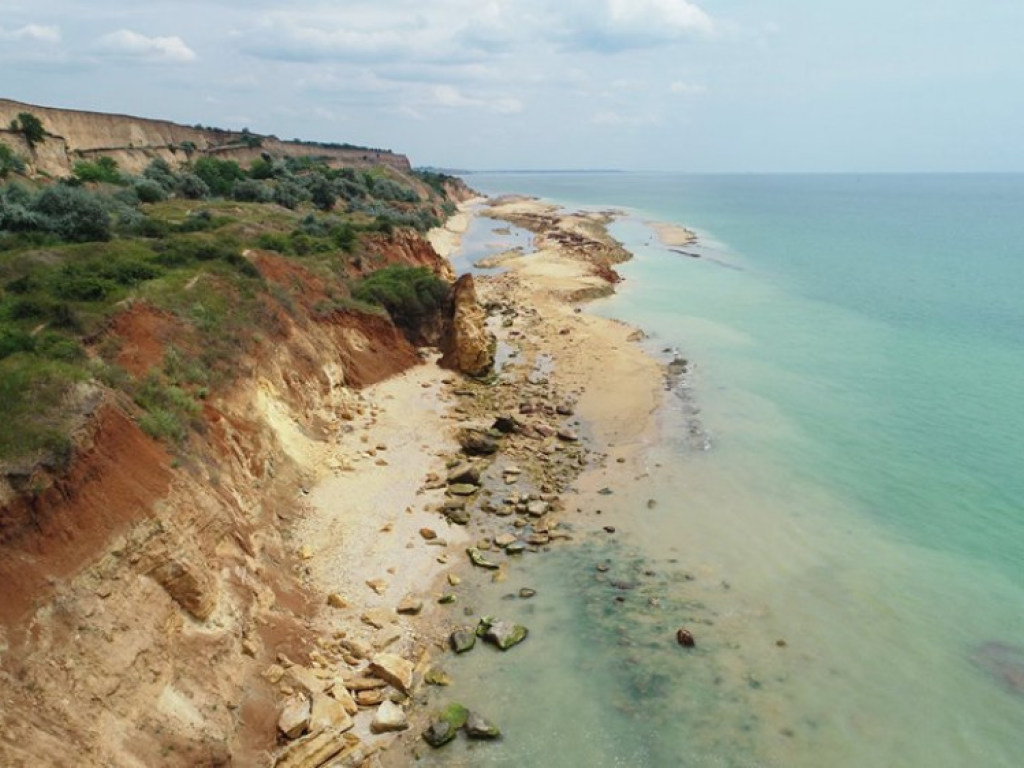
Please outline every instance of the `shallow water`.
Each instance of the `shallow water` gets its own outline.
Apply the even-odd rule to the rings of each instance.
[[[648,330],[652,352],[676,346],[690,362],[686,398],[670,396],[662,418],[662,441],[650,450],[650,474],[637,488],[593,501],[620,528],[612,543],[594,533],[594,520],[580,518],[582,545],[538,556],[528,578],[540,592],[534,601],[502,601],[501,594],[519,588],[516,576],[478,597],[478,610],[526,618],[533,636],[504,655],[485,647],[450,662],[458,684],[444,693],[480,707],[507,730],[504,744],[475,748],[466,765],[544,765],[1013,766],[1024,751],[1024,696],[1014,681],[1024,680],[1024,472],[1024,415],[1018,390],[1024,381],[1024,281],[1023,177],[687,177],[620,175],[471,177],[468,182],[484,191],[532,193],[579,204],[633,209],[612,231],[636,254],[615,297],[591,306]],[[698,260],[657,246],[644,220],[672,220],[699,230]],[[595,560],[655,573],[625,592],[596,581]],[[677,625],[690,626],[699,640],[696,654],[674,646]],[[691,439],[696,418],[709,443]]]
[[[480,267],[477,263],[507,251],[519,249],[527,253],[533,246],[533,235],[529,231],[506,222],[478,215],[474,215],[467,230],[463,235],[459,249],[449,258],[457,274],[469,273],[475,275],[498,274],[503,270],[499,267]],[[478,214],[482,206],[476,206],[472,212]]]

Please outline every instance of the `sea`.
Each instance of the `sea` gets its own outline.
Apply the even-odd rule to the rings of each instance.
[[[527,624],[528,641],[504,653],[477,650],[448,664],[456,684],[434,695],[436,705],[457,699],[496,722],[505,733],[500,744],[457,743],[423,755],[423,765],[566,766],[1014,767],[1024,765],[1024,175],[688,175],[665,173],[469,173],[465,181],[484,195],[529,194],[575,209],[619,211],[609,231],[634,254],[613,297],[588,304],[587,310],[643,328],[652,356],[686,360],[685,373],[666,394],[658,440],[647,448],[649,471],[633,493],[603,497],[605,517],[618,525],[616,536],[583,535],[511,572],[508,582],[481,588],[473,608]],[[496,250],[529,244],[528,234],[476,219],[455,262],[466,266]],[[696,244],[673,249],[661,244],[650,225],[656,221],[681,224],[697,232]],[[678,627],[690,629],[697,647],[684,650],[674,640]],[[509,599],[521,585],[538,590],[532,600]]]

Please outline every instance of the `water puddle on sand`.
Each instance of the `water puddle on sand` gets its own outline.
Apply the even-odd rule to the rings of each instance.
[[[478,262],[512,251],[524,254],[531,252],[534,246],[534,237],[531,232],[504,221],[488,218],[478,214],[479,208],[472,210],[469,227],[462,238],[459,248],[448,258],[457,274],[469,273],[476,275],[499,274],[504,268],[479,266]]]

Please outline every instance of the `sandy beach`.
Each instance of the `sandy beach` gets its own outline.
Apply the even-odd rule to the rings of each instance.
[[[625,324],[588,314],[580,301],[609,293],[617,278],[610,265],[629,257],[606,233],[607,214],[574,214],[537,201],[515,198],[484,207],[481,200],[468,201],[442,228],[430,232],[431,243],[445,257],[457,251],[473,210],[532,229],[538,248],[529,254],[508,253],[500,262],[506,271],[475,281],[481,303],[489,308],[500,356],[507,360],[492,381],[470,380],[437,367],[435,355],[427,354],[423,365],[359,393],[352,419],[341,423],[317,461],[317,477],[302,500],[303,516],[293,530],[305,582],[325,600],[315,633],[341,652],[314,657],[357,698],[354,707],[337,683],[338,699],[348,704],[360,745],[352,756],[402,766],[425,745],[420,737],[432,715],[416,695],[426,672],[449,656],[448,634],[470,620],[457,606],[459,592],[479,580],[502,580],[515,549],[538,553],[552,546],[573,546],[561,513],[581,507],[578,489],[611,483],[626,484],[645,474],[643,448],[657,438],[652,415],[663,398],[664,366],[640,349],[641,334]],[[412,685],[358,692],[359,680],[377,674],[369,665],[381,654],[400,657],[414,670]],[[409,723],[397,742],[374,721],[385,697],[405,706]],[[460,447],[467,433],[492,436],[495,452],[468,458]],[[467,496],[445,475],[468,461],[479,476]],[[475,568],[466,554],[473,545],[488,565]],[[500,417],[506,421],[505,432],[492,430]]]

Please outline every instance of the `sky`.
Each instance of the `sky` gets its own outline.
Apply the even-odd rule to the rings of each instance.
[[[415,165],[465,169],[609,169],[709,172],[851,172],[1024,171],[1024,3],[1019,0],[524,0],[201,0],[46,0],[0,0],[0,96],[37,104],[131,114],[313,140],[349,142],[404,151]]]

